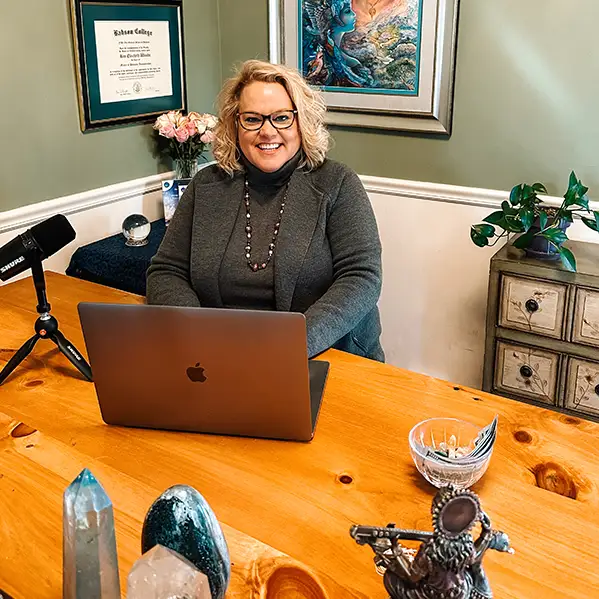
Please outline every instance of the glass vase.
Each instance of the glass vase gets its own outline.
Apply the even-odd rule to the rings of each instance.
[[[175,179],[191,179],[197,173],[198,169],[198,162],[197,158],[182,158],[176,159],[174,161]]]

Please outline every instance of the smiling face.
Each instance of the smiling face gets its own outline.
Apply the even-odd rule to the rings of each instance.
[[[284,129],[276,129],[267,119],[258,131],[247,131],[237,124],[238,142],[241,150],[247,159],[255,166],[264,172],[275,172],[297,153],[301,145],[301,138],[296,117],[291,127]],[[275,112],[287,110],[295,110],[293,104],[285,88],[278,83],[252,82],[244,87],[240,96],[239,113],[252,112],[263,115],[270,115]]]

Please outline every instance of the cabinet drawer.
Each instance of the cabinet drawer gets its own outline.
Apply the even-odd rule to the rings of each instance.
[[[599,291],[581,288],[577,288],[574,322],[573,335],[572,341],[595,346],[599,347]]]
[[[511,344],[500,341],[497,344],[494,387],[499,392],[503,391],[555,405],[560,355],[548,351]]]
[[[566,391],[565,407],[574,410],[588,414],[599,416],[599,363],[590,362],[576,358],[571,358],[569,362]]]
[[[554,283],[507,275],[502,277],[501,300],[499,314],[499,326],[532,332],[555,338],[561,338],[565,311],[567,286]]]

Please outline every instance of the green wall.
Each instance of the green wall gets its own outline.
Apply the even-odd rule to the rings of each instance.
[[[0,155],[0,211],[153,174],[167,169],[167,165],[160,164],[154,156],[150,125],[136,125],[82,134],[80,130],[68,0],[19,0],[15,2],[2,2],[0,9],[0,110],[2,117]],[[184,0],[184,14],[189,109],[201,111],[212,111],[221,76],[220,69],[217,0]]]
[[[569,171],[573,168],[586,184],[599,195],[599,75],[599,53],[596,40],[596,25],[599,20],[599,2],[595,0],[573,0],[569,2],[554,0],[461,0],[453,132],[449,139],[358,129],[333,129],[336,145],[330,156],[348,164],[362,174],[505,190],[522,181],[543,180],[552,194],[560,195],[566,190]],[[250,58],[268,56],[268,21],[267,0],[221,0],[220,22],[223,75],[228,75],[233,63]]]
[[[572,167],[592,191],[599,190],[599,112],[595,106],[599,91],[599,54],[595,41],[595,23],[599,21],[598,0],[575,0],[569,3],[543,0],[461,0],[453,135],[448,139],[360,129],[332,129],[336,144],[330,155],[365,174],[506,190],[519,181],[542,180],[553,194],[562,194]],[[154,158],[150,125],[137,125],[84,134],[80,133],[71,38],[68,0],[22,0],[2,3],[0,10],[0,104],[2,139],[0,147],[0,211],[165,171],[168,167]],[[222,78],[231,75],[233,65],[250,57],[268,57],[268,21],[267,0],[184,0],[189,109],[210,112]]]

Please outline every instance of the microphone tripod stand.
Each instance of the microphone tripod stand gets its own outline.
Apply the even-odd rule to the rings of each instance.
[[[40,315],[34,324],[35,334],[26,341],[7,363],[0,373],[0,386],[12,372],[30,353],[39,339],[50,339],[57,345],[59,349],[89,382],[93,381],[91,368],[85,359],[78,351],[72,343],[66,339],[59,329],[57,319],[49,313],[51,308],[46,296],[46,285],[41,256],[37,250],[32,250],[30,254],[32,273],[38,301],[37,311]]]

